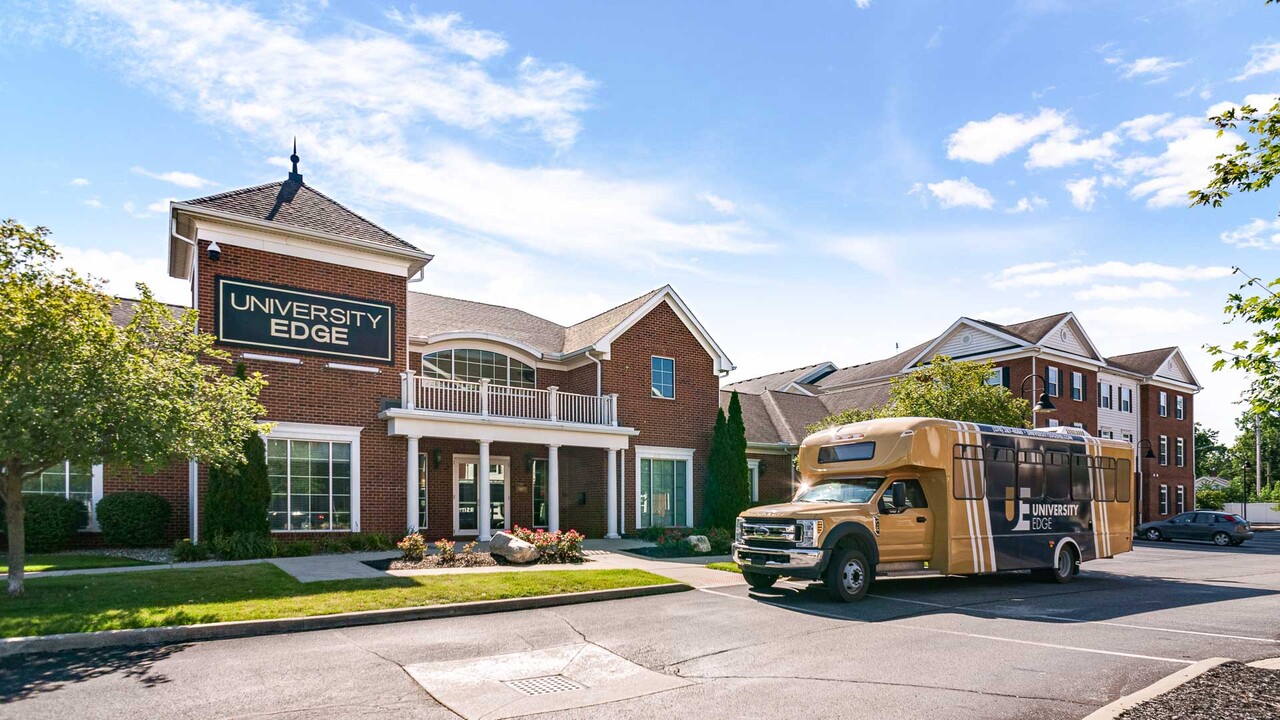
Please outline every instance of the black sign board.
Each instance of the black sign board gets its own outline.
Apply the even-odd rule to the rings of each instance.
[[[320,355],[390,364],[393,359],[394,307],[387,304],[223,277],[217,277],[217,335],[219,342],[229,345],[283,350],[295,353]]]

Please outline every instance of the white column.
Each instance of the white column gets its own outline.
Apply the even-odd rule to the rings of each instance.
[[[418,478],[420,473],[419,462],[419,437],[408,437],[407,446],[407,502],[406,527],[408,532],[419,530],[419,516],[418,511],[420,499]]]
[[[548,445],[548,460],[547,464],[548,480],[547,484],[548,520],[548,531],[553,532],[559,530],[559,490],[558,445]]]
[[[619,538],[618,525],[617,450],[610,447],[607,451],[607,514],[608,512],[606,538]]]
[[[479,454],[477,480],[477,516],[480,541],[487,541],[491,539],[490,474],[490,441],[482,440],[479,444]]]

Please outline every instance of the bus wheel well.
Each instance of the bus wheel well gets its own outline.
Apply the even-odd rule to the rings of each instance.
[[[856,549],[864,554],[873,567],[879,562],[879,553],[874,539],[868,530],[858,524],[851,524],[851,527],[837,528],[839,532],[833,543],[827,547],[839,549],[850,548]]]
[[[1056,566],[1060,552],[1069,552],[1073,554],[1075,562],[1073,570],[1073,574],[1078,574],[1083,558],[1080,548],[1074,540],[1070,538],[1064,538],[1058,545],[1055,551],[1054,560]]]

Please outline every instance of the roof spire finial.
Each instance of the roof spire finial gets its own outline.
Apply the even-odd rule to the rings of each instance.
[[[289,181],[301,184],[303,180],[302,176],[298,171],[298,163],[300,159],[297,153],[297,147],[296,136],[293,137],[293,151],[289,158],[292,164],[292,168],[289,177]]]

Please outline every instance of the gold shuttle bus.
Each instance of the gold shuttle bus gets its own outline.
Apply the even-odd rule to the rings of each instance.
[[[758,589],[772,586],[779,576],[823,580],[835,597],[848,601],[862,599],[876,576],[971,575],[1023,570],[1048,581],[1069,583],[1083,562],[1132,550],[1133,448],[1126,442],[1092,437],[1080,429],[1060,428],[1031,430],[928,418],[886,418],[821,430],[803,440],[797,459],[802,485],[790,503],[750,508],[737,519],[733,555],[749,584]]]

